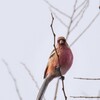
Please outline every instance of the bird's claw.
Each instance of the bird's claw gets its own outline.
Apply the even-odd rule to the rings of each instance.
[[[60,79],[64,80],[66,78],[63,76],[61,76]]]

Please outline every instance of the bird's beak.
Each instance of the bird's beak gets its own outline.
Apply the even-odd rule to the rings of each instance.
[[[64,40],[60,40],[60,44],[62,45],[66,42]]]

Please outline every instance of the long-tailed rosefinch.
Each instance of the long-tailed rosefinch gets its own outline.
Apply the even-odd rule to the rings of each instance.
[[[36,100],[41,100],[43,95],[45,91],[47,86],[48,86],[49,82],[56,77],[58,77],[65,74],[69,69],[71,67],[73,60],[73,55],[69,46],[67,43],[65,38],[63,37],[59,37],[57,41],[56,50],[54,49],[51,54],[48,61],[47,67],[45,71],[44,76],[45,79],[40,89]],[[60,71],[56,69],[58,69],[59,67]]]

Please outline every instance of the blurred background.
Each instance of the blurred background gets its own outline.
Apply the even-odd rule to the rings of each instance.
[[[52,12],[56,14],[54,22],[54,30],[56,34],[56,37],[61,36],[66,36],[68,29],[68,28],[63,25],[56,17],[56,16],[60,18],[67,25],[69,25],[69,19],[65,16],[63,15],[53,8],[54,7],[60,10],[70,16],[72,16],[73,11],[75,3],[75,0],[69,0],[71,1],[65,0],[62,1],[58,0],[48,0],[51,5],[52,3],[53,7],[49,7],[51,6],[46,3],[46,0],[1,0],[0,3],[0,100],[19,100],[18,94],[17,94],[14,82],[7,68],[9,67],[10,71],[12,75],[16,80],[16,81],[20,95],[22,98],[22,100],[35,100],[38,92],[36,85],[25,68],[21,63],[24,63],[30,71],[36,81],[40,87],[43,81],[43,76],[49,56],[53,48],[53,35],[50,26],[52,18],[51,17],[51,13],[50,8]],[[65,76],[65,90],[67,95],[69,99],[67,100],[74,100],[69,96],[100,96],[100,81],[98,80],[82,80],[74,79],[74,77],[95,78],[99,78],[100,76],[100,20],[100,16],[97,17],[95,21],[91,26],[71,47],[74,57],[74,59],[73,64],[71,68]],[[68,41],[69,45],[76,39],[78,35],[82,33],[92,20],[97,14],[99,11],[100,13],[99,6],[99,0],[90,0],[89,3],[88,7],[85,11],[83,16],[80,22],[77,26],[70,34],[67,41]],[[53,100],[54,98],[55,88],[57,79],[54,79],[49,85],[45,94],[45,96],[46,100]],[[64,98],[62,90],[62,85],[60,81],[57,97],[57,100],[64,100]],[[89,0],[77,0],[77,7],[83,2]],[[5,65],[4,60],[5,60],[8,65]],[[75,13],[76,15],[75,16],[79,13]],[[75,25],[74,23],[73,26]]]

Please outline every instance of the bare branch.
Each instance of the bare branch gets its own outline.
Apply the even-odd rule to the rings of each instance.
[[[64,94],[65,100],[67,100],[67,97],[65,92],[64,81],[64,80],[61,76],[62,84],[62,89]]]
[[[89,0],[87,0],[86,4],[85,4],[78,14],[73,18],[73,22],[74,21],[76,20],[78,16],[80,16],[83,11],[87,9],[85,8],[87,8],[89,4]],[[76,11],[78,11],[77,9]]]
[[[61,14],[68,18],[70,18],[70,16],[63,12],[58,9],[51,4],[46,0],[43,1],[45,2],[52,8]]]
[[[87,8],[88,8],[89,2],[86,2],[88,3],[84,6],[83,10],[82,8],[81,10],[73,20],[73,22],[79,17],[80,17],[78,21],[76,23],[70,30],[71,33],[77,26],[83,17],[84,14]]]
[[[100,78],[84,78],[78,77],[74,77],[74,79],[86,80],[100,80]]]
[[[16,79],[15,78],[11,71],[11,69],[10,69],[8,64],[3,58],[2,60],[3,62],[7,68],[8,72],[12,79],[14,83],[17,94],[19,98],[19,100],[22,100],[21,94],[20,94],[19,90]]]
[[[59,79],[58,79],[56,84],[56,88],[54,98],[54,100],[56,100],[57,96],[58,89],[59,83]]]
[[[55,43],[56,34],[54,33],[53,26],[54,17],[53,16],[51,12],[52,19],[51,26],[50,24],[51,28],[54,38],[54,44],[53,45],[58,58],[58,60],[59,66],[61,66],[60,63],[60,59],[56,48]],[[64,83],[64,77],[62,75],[60,70],[59,70],[62,82],[62,89],[64,94],[65,100],[67,100],[67,97],[65,92]],[[60,68],[61,67],[59,67],[59,68]]]
[[[100,96],[100,90],[98,93],[98,96]],[[96,100],[100,100],[99,98]]]
[[[67,28],[69,27],[55,14],[57,13],[54,13],[50,8],[51,13],[56,17],[54,18],[57,18],[59,22]]]
[[[22,62],[21,63],[24,67],[28,73],[32,80],[35,84],[37,89],[39,90],[40,89],[38,84],[31,72],[26,65]],[[44,100],[47,100],[45,98],[44,96]]]
[[[84,0],[76,9],[77,10],[81,8],[88,0]]]
[[[99,10],[100,8],[100,0],[99,1]]]
[[[69,96],[72,98],[77,98],[75,99],[80,98],[81,99],[82,98],[89,99],[89,98],[93,99],[96,98],[94,99],[100,98],[100,96]]]
[[[96,15],[89,24],[78,37],[72,42],[70,46],[72,46],[83,34],[88,30],[86,29],[90,29],[89,28],[95,21],[100,14],[100,12],[96,14]]]
[[[74,6],[72,15],[70,19],[70,23],[69,24],[67,33],[66,38],[67,40],[70,33],[70,29],[73,22],[73,18],[76,11],[77,0],[76,0]]]
[[[39,90],[39,86],[37,82],[34,78],[34,77],[26,65],[22,62],[21,63],[24,67],[28,73],[32,80],[35,84],[37,89]]]
[[[70,22],[68,26],[64,23],[65,22],[61,20],[63,19],[60,19],[51,9],[51,11],[54,15],[60,22],[61,24],[65,26],[68,30],[67,31],[66,39],[68,39],[69,34],[75,29],[83,17],[84,13],[86,10],[89,4],[89,0],[84,0],[77,8],[76,5],[77,7],[77,2],[79,1],[75,0],[75,3],[73,9],[72,16],[70,17],[71,16],[66,16],[66,14],[61,11],[60,10],[56,8],[52,5],[46,0],[44,0],[50,7],[57,11],[61,14],[69,18],[70,20]],[[72,26],[73,22],[79,17],[78,21],[77,21],[73,27]],[[80,10],[78,14],[75,16],[74,17],[75,13],[79,10]],[[81,7],[81,11],[80,9]],[[72,28],[71,29],[71,27],[72,27]]]
[[[51,12],[52,21],[50,26],[54,37],[54,44],[53,45],[58,58],[59,65],[60,67],[60,61],[58,53],[55,45],[56,43],[56,35],[53,29],[53,24],[54,18]]]
[[[53,24],[54,18],[51,12],[52,21],[50,26],[54,37],[54,44],[53,44],[55,51],[56,49],[55,43],[56,41],[56,35],[53,29]]]

